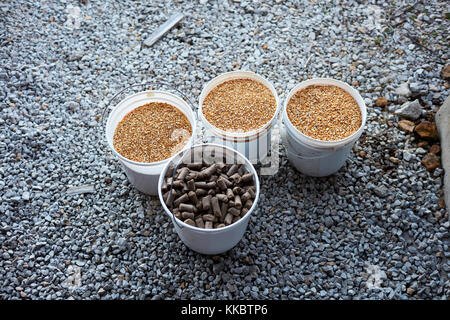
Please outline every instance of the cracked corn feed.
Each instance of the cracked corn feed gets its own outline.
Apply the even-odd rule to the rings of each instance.
[[[343,89],[336,86],[328,85],[324,86],[320,85],[312,85],[296,92],[289,101],[287,107],[287,112],[289,119],[297,130],[306,135],[312,138],[325,141],[334,141],[343,139],[353,134],[360,128],[362,121],[362,116],[360,108],[354,98],[347,92]]]
[[[169,158],[184,147],[192,134],[192,129],[189,121],[185,115],[177,108],[167,103],[152,102],[141,106],[128,113],[120,122],[117,127],[114,134],[114,147],[119,154],[132,161],[148,163],[160,161]]]
[[[249,79],[237,79],[224,82],[212,89],[204,99],[202,111],[207,121],[219,129],[229,132],[248,132],[262,127],[271,120],[275,113],[277,105],[275,97],[267,87],[257,81]]]

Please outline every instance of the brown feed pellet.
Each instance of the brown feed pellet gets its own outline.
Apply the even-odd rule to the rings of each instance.
[[[113,137],[114,147],[118,153],[126,158],[134,161],[147,163],[160,161],[169,158],[184,147],[192,134],[192,129],[189,121],[185,115],[177,108],[167,103],[152,102],[141,106],[133,110],[129,113],[121,120],[116,129]]]
[[[343,89],[332,85],[311,85],[295,93],[288,102],[287,109],[287,113],[290,120],[297,130],[312,138],[325,141],[334,141],[343,139],[351,135],[360,128],[362,121],[362,116],[360,108],[354,98],[347,92]]]
[[[161,190],[165,204],[177,218],[188,224],[201,228],[211,229],[222,228],[238,221],[248,213],[256,199],[256,191],[255,176],[242,164],[226,164],[223,158],[217,158],[215,162],[209,163],[203,161],[198,163],[182,163],[166,172],[165,177]],[[192,191],[188,188],[189,181],[192,181]],[[233,173],[231,177],[229,173]]]
[[[276,111],[276,99],[270,90],[265,86],[257,81],[249,79],[235,79],[222,83],[210,91],[204,100],[202,110],[203,114],[209,123],[222,130],[229,132],[245,132],[254,130],[260,128],[270,121]]]

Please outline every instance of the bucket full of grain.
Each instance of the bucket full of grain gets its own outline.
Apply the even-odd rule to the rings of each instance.
[[[257,206],[260,190],[259,180],[255,169],[248,159],[238,152],[226,146],[215,144],[200,144],[182,151],[166,164],[159,179],[158,190],[159,197],[164,210],[171,219],[180,238],[190,249],[203,254],[217,254],[225,252],[232,248],[242,239],[252,214]]]
[[[362,134],[366,120],[367,114],[365,102],[357,91],[346,83],[337,80],[324,78],[317,78],[301,82],[290,91],[284,103],[283,118],[286,132],[285,137],[285,145],[288,158],[295,168],[306,175],[319,177],[330,175],[338,171],[344,164],[354,144]]]
[[[158,195],[157,187],[160,174],[166,163],[177,153],[181,150],[188,148],[192,145],[196,127],[196,118],[193,110],[193,106],[185,96],[177,90],[173,90],[169,85],[162,83],[154,83],[128,87],[117,94],[106,107],[103,115],[109,110],[105,131],[107,143],[114,155],[118,157],[131,184],[137,189],[145,194]],[[124,94],[125,90],[134,91],[139,88],[152,88],[148,90],[141,91],[127,96],[116,105],[112,107],[112,102],[118,97]],[[154,87],[170,88],[166,90],[153,90]],[[178,92],[174,94],[168,90]]]
[[[276,90],[271,83],[262,77],[252,72],[236,71],[222,74],[211,80],[203,89],[200,96],[198,115],[205,128],[208,142],[229,146],[246,156],[252,163],[263,162],[270,152],[271,140],[271,131],[277,120],[281,108]]]

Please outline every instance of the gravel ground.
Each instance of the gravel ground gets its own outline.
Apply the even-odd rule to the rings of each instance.
[[[249,1],[188,2],[170,1],[138,1],[106,1],[102,2],[50,1],[9,1],[0,3],[0,96],[4,97],[0,105],[0,299],[186,299],[380,299],[448,299],[450,295],[449,240],[449,218],[442,202],[442,168],[428,172],[420,162],[430,145],[421,144],[417,136],[398,129],[398,116],[394,113],[404,102],[419,99],[422,107],[422,119],[432,119],[436,110],[448,95],[448,85],[440,74],[448,59],[449,8],[447,1],[423,1],[412,7],[413,2],[386,3],[341,1],[332,4],[319,1],[277,1],[263,5]],[[296,83],[310,77],[334,77],[355,86],[366,101],[369,114],[366,129],[344,167],[336,174],[327,178],[309,178],[295,171],[282,150],[281,167],[275,176],[263,177],[259,209],[254,214],[243,239],[235,248],[219,256],[202,256],[187,249],[178,237],[156,198],[139,193],[128,182],[118,162],[107,149],[102,134],[100,117],[104,103],[125,86],[149,80],[162,80],[172,83],[196,102],[204,84],[219,73],[238,69],[251,70],[271,80],[283,98]],[[142,44],[155,27],[164,22],[175,9],[184,10],[188,15],[179,26],[150,48]],[[388,107],[374,104],[380,95],[388,99]],[[79,195],[71,187],[90,185]]]

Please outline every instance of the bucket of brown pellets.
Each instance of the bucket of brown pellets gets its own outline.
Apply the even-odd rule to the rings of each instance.
[[[290,91],[285,101],[283,112],[283,121],[286,129],[285,142],[286,150],[289,160],[295,168],[306,175],[319,177],[330,175],[338,171],[344,164],[354,144],[362,134],[366,120],[367,114],[365,102],[357,91],[346,83],[334,79],[319,78],[303,81]]]
[[[259,180],[255,169],[248,159],[233,149],[217,144],[201,144],[182,151],[170,161],[166,165],[159,178],[158,192],[161,203],[166,213],[171,219],[180,238],[190,249],[203,254],[218,254],[230,250],[241,240],[246,230],[251,215],[257,206],[260,190]]]
[[[232,148],[243,154],[253,163],[262,162],[269,155],[271,144],[271,131],[277,121],[279,112],[281,108],[276,90],[268,80],[252,72],[235,71],[222,74],[211,80],[203,89],[199,99],[199,106],[198,115],[205,128],[208,142],[224,145]]]
[[[193,110],[193,106],[186,101],[187,99],[173,93],[161,90],[144,90],[128,96],[114,106],[107,105],[110,112],[106,124],[105,134],[107,142],[114,155],[118,157],[131,184],[141,192],[151,195],[158,195],[157,187],[160,174],[167,162],[178,152],[192,145],[196,127],[196,118]]]

